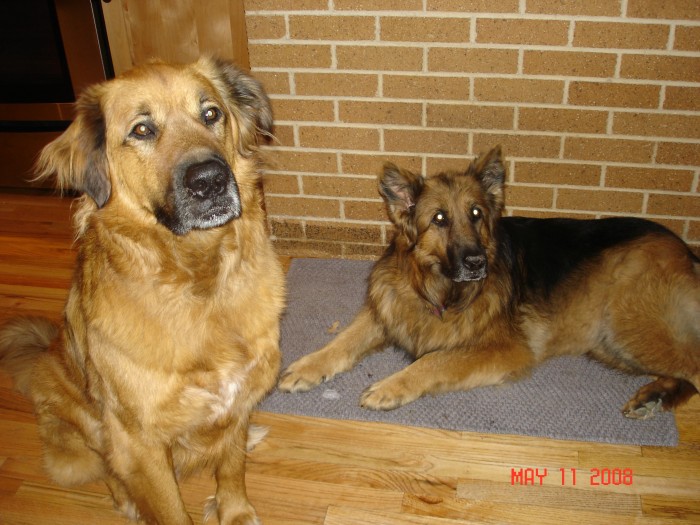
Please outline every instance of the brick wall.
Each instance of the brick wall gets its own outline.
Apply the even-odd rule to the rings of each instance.
[[[507,213],[518,215],[592,217],[615,215],[647,216],[668,226],[700,250],[700,1],[690,0],[245,0],[251,69],[264,82],[274,104],[278,144],[269,150],[272,166],[264,180],[268,214],[275,243],[284,254],[367,257],[379,255],[391,234],[375,180],[385,159],[427,174],[446,168],[464,168],[473,156],[501,143],[508,166]]]

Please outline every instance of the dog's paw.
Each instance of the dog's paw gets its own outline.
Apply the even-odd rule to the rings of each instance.
[[[282,374],[278,383],[278,387],[281,391],[293,393],[294,392],[304,392],[309,391],[323,382],[327,381],[328,377],[324,374],[320,373],[311,366],[304,366],[299,362],[293,364],[286,370]]]
[[[225,513],[230,515],[222,517],[219,522],[220,525],[262,525],[254,510],[248,503],[245,510],[241,512]],[[215,496],[211,496],[206,499],[203,517],[203,523],[206,523],[215,518],[219,513],[218,505]]]
[[[418,398],[419,395],[405,387],[398,381],[394,380],[391,377],[374,384],[364,391],[360,400],[360,405],[364,408],[375,410],[392,410],[400,407]]]
[[[663,411],[662,398],[648,400],[645,404],[633,403],[631,402],[623,408],[623,413],[626,418],[644,420],[653,418],[658,413]]]

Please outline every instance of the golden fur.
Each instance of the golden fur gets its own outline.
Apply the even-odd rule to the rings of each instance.
[[[19,389],[34,401],[43,445],[46,470],[60,484],[77,484],[103,478],[112,494],[117,508],[132,518],[165,525],[192,523],[178,490],[177,479],[201,467],[213,469],[218,488],[207,509],[218,515],[219,523],[252,525],[259,522],[245,492],[244,474],[249,412],[274,384],[279,369],[278,322],[284,299],[283,273],[266,233],[261,198],[257,141],[272,130],[270,103],[258,82],[227,63],[203,59],[185,67],[155,62],[88,89],[79,99],[76,118],[64,134],[44,149],[38,162],[40,179],[56,174],[58,186],[82,191],[75,214],[79,256],[60,329],[41,319],[15,319],[0,332],[0,359],[13,374]]]
[[[673,408],[700,389],[700,262],[680,239],[660,225],[639,219],[623,218],[592,221],[503,217],[505,172],[499,147],[471,164],[466,172],[453,172],[424,177],[388,164],[381,178],[380,188],[396,231],[395,239],[371,273],[366,303],[352,324],[326,347],[293,363],[282,375],[279,388],[286,391],[305,391],[350,368],[370,353],[394,344],[401,347],[416,359],[411,365],[371,386],[360,399],[363,406],[373,409],[393,409],[425,395],[497,384],[519,378],[546,359],[560,355],[587,355],[626,371],[660,377],[639,391],[622,410],[630,418],[651,417],[659,408]]]

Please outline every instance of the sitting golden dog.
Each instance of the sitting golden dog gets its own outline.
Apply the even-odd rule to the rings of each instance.
[[[39,179],[57,173],[57,185],[83,191],[75,215],[80,254],[60,329],[41,319],[12,320],[0,334],[0,358],[14,377],[18,389],[34,401],[45,452],[45,467],[56,483],[79,484],[102,478],[111,491],[117,508],[132,518],[165,525],[192,524],[179,493],[178,478],[200,468],[212,468],[217,482],[216,494],[208,506],[222,524],[254,524],[259,522],[245,492],[244,475],[250,411],[275,383],[279,366],[279,317],[284,301],[283,273],[266,234],[259,181],[257,140],[272,130],[270,102],[259,83],[230,65],[205,58],[187,67],[153,63],[88,89],[79,99],[76,119],[64,134],[44,149],[39,160]]]

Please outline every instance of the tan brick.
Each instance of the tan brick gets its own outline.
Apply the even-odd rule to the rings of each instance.
[[[474,129],[500,129],[509,130],[513,128],[514,118],[514,109],[510,107],[476,105],[468,104],[449,104],[429,103],[427,107],[427,125],[431,127],[448,127]]]
[[[605,182],[605,187],[611,187],[652,190],[681,191],[691,191],[694,178],[694,173],[690,170],[677,170],[657,168],[639,168],[619,166],[609,166],[606,171]]]
[[[571,82],[569,90],[568,101],[570,105],[613,107],[646,108],[655,108],[659,106],[660,87],[652,85],[643,85],[623,83],[597,82],[582,82]]]
[[[659,142],[658,149],[656,158],[656,162],[662,164],[696,166],[700,165],[700,144],[696,143],[687,143]]]
[[[524,107],[519,110],[518,130],[551,131],[569,133],[594,133],[605,134],[608,116],[608,111],[593,111],[569,109],[529,108]]]
[[[318,217],[331,218],[340,218],[340,202],[336,199],[331,199],[300,197],[292,197],[270,196],[265,196],[266,210],[270,216]]]
[[[647,206],[647,213],[655,215],[664,215],[681,216],[700,217],[700,195],[685,195],[663,194],[655,194],[653,193],[649,195]]]
[[[607,138],[589,138],[565,137],[564,159],[616,162],[647,163],[651,162],[653,151],[653,142]]]
[[[575,27],[573,45],[579,47],[589,47],[613,49],[617,48],[630,49],[665,49],[668,41],[670,26],[657,24],[599,22],[577,21]]]
[[[271,234],[279,238],[286,238],[299,239],[304,237],[304,230],[301,221],[289,219],[272,219],[269,221]]]
[[[373,74],[368,74],[322,73],[295,73],[296,94],[308,96],[363,97],[371,97],[376,96],[378,88],[378,76]]]
[[[461,48],[433,48],[429,50],[428,61],[428,70],[433,71],[440,71],[470,73],[517,73],[518,63],[518,51],[505,49]]]
[[[604,16],[619,16],[621,12],[620,0],[528,0],[526,3],[526,9],[527,13],[544,14],[569,15]]]
[[[625,78],[659,80],[677,81],[700,82],[700,57],[657,55],[624,54],[622,58],[621,71],[621,77]]]
[[[422,104],[418,103],[386,102],[381,102],[341,101],[339,105],[339,117],[341,122],[382,124],[409,125],[419,126],[422,121]]]
[[[700,111],[700,87],[667,86],[665,91],[664,108],[669,109]]]
[[[346,201],[344,204],[344,213],[346,218],[350,220],[369,220],[376,221],[387,220],[386,208],[383,201]]]
[[[276,72],[252,71],[253,76],[261,82],[269,95],[280,94],[290,94],[289,74],[285,72]]]
[[[378,188],[376,179],[350,177],[310,176],[302,176],[302,183],[305,195],[312,195],[345,198],[374,198],[378,197]]]
[[[525,74],[538,75],[555,75],[585,77],[612,77],[615,72],[617,56],[611,53],[603,53],[568,51],[529,51],[524,51],[523,70]]]
[[[470,20],[458,18],[396,17],[382,17],[380,21],[380,38],[384,41],[417,42],[442,42],[465,43],[470,41]]]
[[[298,10],[324,10],[327,8],[328,4],[327,0],[244,0],[246,12],[262,10],[269,11],[273,11],[277,10],[281,11]]]
[[[700,241],[700,221],[690,221],[688,232],[688,239],[694,241]]]
[[[273,113],[276,121],[315,121],[332,122],[335,118],[334,105],[332,101],[327,101],[300,99],[285,99],[273,98],[272,103]]]
[[[269,162],[273,170],[297,172],[332,173],[337,172],[337,156],[335,152],[330,153],[314,152],[305,152],[298,149],[277,149],[270,153],[270,158]]]
[[[466,133],[448,131],[428,130],[385,130],[384,137],[385,150],[391,152],[413,152],[430,153],[453,154],[466,154],[468,147],[468,137]]]
[[[508,206],[539,208],[552,208],[554,203],[554,192],[552,188],[529,186],[522,186],[515,184],[509,184],[506,189],[506,202]]]
[[[556,210],[552,211],[542,210],[532,210],[515,207],[511,207],[507,206],[507,211],[515,216],[519,216],[535,218],[561,218],[584,219],[595,219],[598,214],[594,212],[580,212]]]
[[[376,36],[376,28],[375,17],[363,16],[290,15],[289,20],[291,38],[299,40],[330,40],[334,41],[345,40],[361,41],[366,40],[374,40]]]
[[[389,71],[421,71],[423,66],[423,49],[416,47],[380,46],[372,45],[365,46],[337,45],[336,52],[338,69],[345,69]]]
[[[566,45],[568,41],[569,22],[557,20],[538,20],[477,18],[476,41],[480,43],[491,43],[537,45]]]
[[[399,98],[423,100],[428,99],[453,100],[465,100],[469,98],[469,79],[463,78],[453,78],[426,76],[400,75],[385,75],[383,83],[383,95],[388,98]]]
[[[331,51],[329,45],[311,45],[273,44],[261,44],[249,43],[249,55],[252,68],[262,67],[287,68],[327,68],[331,66]]]
[[[506,157],[517,157],[558,158],[559,156],[561,138],[557,136],[542,136],[531,134],[522,135],[508,134],[475,133],[473,140],[473,149],[474,153],[482,153],[488,151],[496,145],[500,144]]]
[[[458,172],[464,172],[468,167],[470,163],[474,158],[474,156],[466,156],[462,158],[432,157],[427,157],[427,165],[426,172],[429,174],[434,174],[453,171]]]
[[[422,165],[422,157],[414,155],[393,155],[384,153],[378,154],[365,154],[343,153],[341,161],[342,163],[342,172],[346,174],[355,174],[380,176],[385,162],[391,162],[404,168],[416,172],[420,172]],[[375,189],[378,181],[375,178]]]
[[[302,126],[299,130],[300,147],[339,149],[368,150],[379,150],[379,131],[375,128],[356,128],[313,126]]]
[[[334,0],[334,8],[338,10],[369,11],[376,10],[381,11],[422,11],[422,0]]]
[[[427,7],[427,11],[464,12],[512,13],[519,13],[519,0],[499,0],[497,3],[492,0],[428,0]]]
[[[308,239],[313,240],[339,241],[344,242],[365,243],[380,244],[382,237],[382,227],[378,225],[371,225],[347,223],[321,222],[316,222],[310,221],[306,223],[306,235]]]
[[[343,243],[343,253],[344,257],[372,260],[376,260],[383,254],[386,249],[386,245],[360,244]]]
[[[673,114],[660,114],[638,113],[614,113],[613,130],[614,134],[654,136],[684,138],[700,138],[700,116]]]
[[[343,246],[341,243],[320,242],[313,242],[305,240],[292,240],[285,239],[281,240],[273,240],[275,251],[280,255],[292,257],[303,257],[326,258],[338,257],[342,256]]]
[[[674,49],[688,51],[700,51],[700,27],[696,26],[677,26],[675,32]]]
[[[580,189],[560,188],[557,195],[556,208],[560,209],[593,211],[597,211],[613,213],[641,213],[643,205],[644,197],[643,193],[601,190],[586,190]]]
[[[264,175],[263,180],[263,186],[265,194],[299,194],[299,184],[297,176],[278,174],[268,174],[270,173]]]
[[[594,165],[590,165],[578,163],[572,164],[565,163],[527,162],[516,161],[513,176],[515,182],[547,184],[552,185],[597,186],[600,184],[601,174],[601,167]]]
[[[293,126],[280,124],[275,123],[274,130],[274,139],[271,144],[273,146],[295,147],[294,131]]]
[[[246,27],[247,35],[249,40],[264,39],[280,39],[286,37],[286,26],[284,16],[264,15],[248,15],[246,18]]]
[[[671,2],[661,2],[657,0],[628,0],[627,12],[627,16],[633,18],[679,19],[692,20],[696,20],[700,19],[700,4],[695,0],[675,0]]]
[[[507,102],[524,102],[547,103],[553,104],[562,103],[563,99],[564,82],[556,80],[488,78],[475,78],[474,83],[474,95],[477,100],[482,101]]]

